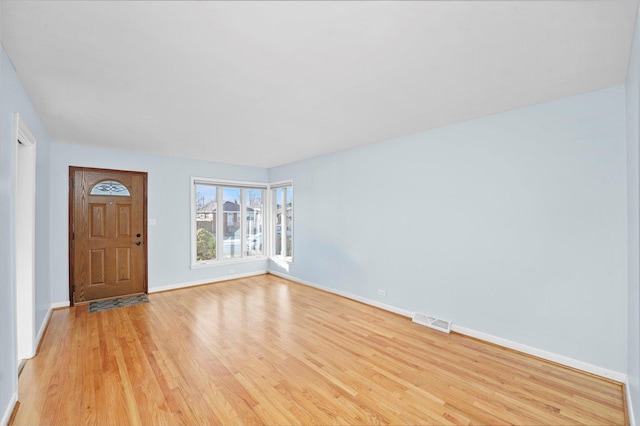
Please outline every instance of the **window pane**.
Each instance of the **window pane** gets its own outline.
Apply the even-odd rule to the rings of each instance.
[[[246,254],[251,256],[254,255],[259,255],[263,253],[263,197],[264,191],[253,189],[245,189],[246,221],[246,233],[247,239]]]
[[[217,208],[216,197],[216,186],[201,184],[195,184],[196,196],[195,198],[196,224],[197,261],[202,261],[216,259],[216,212]]]
[[[274,190],[275,206],[275,230],[274,234],[275,250],[274,254],[277,256],[282,256],[282,197],[283,193],[281,188],[279,188]]]
[[[281,187],[273,190],[274,207],[273,216],[273,223],[275,228],[273,231],[273,242],[274,256],[292,257],[293,217],[293,195],[291,186]]]
[[[96,184],[91,190],[90,195],[101,195],[124,196],[130,196],[130,193],[126,186],[116,181],[103,181]]]
[[[292,237],[293,233],[292,230],[293,224],[293,220],[292,213],[293,215],[292,192],[292,187],[283,188],[286,192],[286,256],[291,258],[292,254]]]
[[[223,254],[223,258],[236,258],[242,256],[241,239],[241,207],[240,203],[241,197],[241,190],[233,188],[222,188],[223,194],[223,229],[224,235]]]

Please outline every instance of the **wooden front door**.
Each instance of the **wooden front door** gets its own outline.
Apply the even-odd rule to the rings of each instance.
[[[146,205],[146,193],[147,173],[86,168],[70,167],[70,300],[72,304],[147,292]]]

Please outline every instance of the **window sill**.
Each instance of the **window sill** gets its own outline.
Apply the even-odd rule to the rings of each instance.
[[[293,258],[291,257],[271,256],[267,258],[271,259],[270,260],[278,264],[280,263],[287,264],[292,264],[293,262]]]
[[[190,269],[200,269],[212,267],[217,267],[236,264],[257,262],[266,260],[269,258],[263,255],[261,256],[257,256],[240,258],[236,259],[231,259],[213,260],[205,262],[200,262],[190,265]]]

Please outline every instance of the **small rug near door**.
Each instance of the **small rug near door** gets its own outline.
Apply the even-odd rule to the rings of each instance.
[[[89,306],[89,312],[95,312],[107,310],[121,307],[137,305],[143,303],[149,303],[148,295],[143,295],[128,297],[96,302],[91,302]]]

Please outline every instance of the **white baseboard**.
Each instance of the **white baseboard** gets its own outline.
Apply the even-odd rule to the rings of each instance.
[[[628,375],[625,381],[625,391],[626,403],[628,415],[629,425],[632,426],[636,426],[635,418],[634,413],[634,409],[629,382]]]
[[[1,420],[0,421],[0,426],[6,426],[8,423],[13,412],[15,406],[18,400],[18,394],[14,393],[7,407]]]
[[[68,307],[71,305],[67,300],[62,302],[55,302],[51,304],[40,326],[40,328],[36,336],[34,344],[35,352],[40,345],[40,342],[43,336],[47,326],[50,320],[53,310],[64,307]],[[37,355],[34,352],[33,356]]]
[[[70,307],[70,302],[68,301],[61,301],[59,302],[53,302],[51,305],[51,309],[55,309],[67,307]]]
[[[41,325],[38,333],[35,340],[34,347],[37,355],[37,349],[39,346],[42,338],[47,326],[52,314],[53,308],[53,303],[48,310],[45,316]]]
[[[452,331],[524,353],[599,376],[623,383],[626,381],[626,374],[596,366],[564,356],[538,349],[502,338],[465,327],[459,326],[454,323],[452,326]],[[271,270],[269,273],[295,282],[322,290],[404,316],[411,318],[413,316],[413,312],[355,295],[342,291],[320,285],[285,274]]]
[[[292,281],[308,286],[312,287],[334,294],[353,300],[372,306],[410,318],[413,316],[413,312],[402,309],[370,299],[332,288],[323,286],[315,283],[297,278],[289,275],[274,271],[269,271],[270,274]]]
[[[626,381],[626,374],[600,367],[568,357],[539,349],[506,339],[465,327],[452,324],[452,331],[472,337],[520,352],[550,361],[579,370],[622,383]]]
[[[185,288],[202,285],[219,282],[249,277],[253,276],[262,275],[268,273],[267,269],[261,271],[259,271],[241,274],[230,275],[226,275],[221,277],[202,280],[190,282],[173,284],[171,285],[153,288],[149,288],[148,293],[154,293]]]

